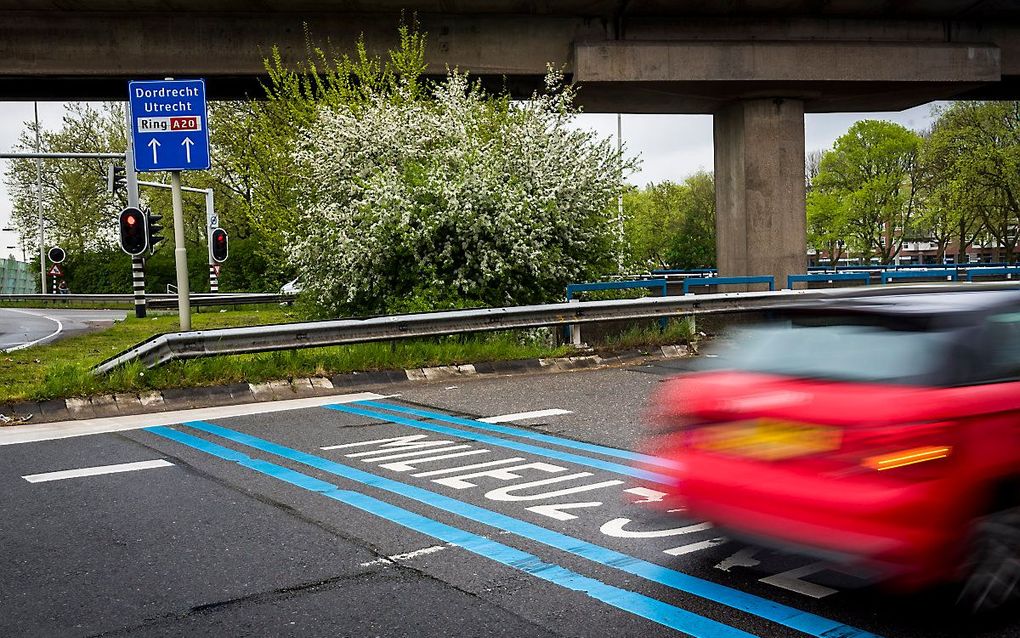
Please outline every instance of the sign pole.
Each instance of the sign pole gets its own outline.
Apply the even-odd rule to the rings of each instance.
[[[139,208],[139,194],[137,174],[135,169],[133,137],[131,123],[131,110],[129,102],[126,108],[127,138],[125,161],[125,175],[128,206],[132,208]],[[132,282],[134,297],[135,314],[136,318],[146,318],[146,310],[144,257],[139,255],[132,255]]]
[[[191,329],[189,285],[182,196],[181,170],[208,170],[210,166],[208,118],[204,80],[177,80],[167,78],[161,81],[131,81],[128,86],[131,115],[130,132],[133,138],[135,169],[140,172],[153,171],[170,171],[174,221],[175,259],[180,327],[183,332]]]
[[[171,181],[174,225],[175,251],[175,259],[178,294],[178,305],[180,320],[180,327],[183,332],[191,330],[188,268],[185,241],[183,208],[180,171],[174,170],[171,174]]]
[[[209,269],[210,293],[218,293],[218,275],[212,249],[212,232],[218,225],[218,220],[215,214],[214,203],[214,190],[211,188],[206,190],[205,197],[207,228],[207,244]]]
[[[39,250],[40,272],[41,281],[40,288],[40,292],[45,295],[47,286],[46,281],[45,252],[46,253],[44,237],[43,203],[41,173],[42,175],[42,158],[36,158],[37,196],[37,205],[39,236]],[[38,102],[34,102],[35,126],[35,147],[36,153],[40,153],[40,127],[38,113]]]

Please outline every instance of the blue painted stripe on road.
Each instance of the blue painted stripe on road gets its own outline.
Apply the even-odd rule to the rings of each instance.
[[[368,417],[447,435],[454,436],[568,462],[604,470],[668,486],[673,486],[677,483],[672,477],[662,474],[607,461],[504,439],[490,435],[453,428],[358,407],[348,404],[333,404],[322,407]]]
[[[366,400],[354,402],[353,404],[378,408],[427,418],[474,428],[552,444],[564,447],[610,456],[661,467],[674,469],[679,468],[680,464],[671,460],[622,449],[582,442],[515,427],[492,424],[472,419],[466,419],[438,412],[413,408],[377,401]]]
[[[573,591],[583,593],[596,600],[696,638],[755,638],[751,634],[644,595],[610,585],[555,564],[546,563],[534,555],[462,529],[445,524],[361,493],[342,489],[333,484],[267,461],[252,458],[242,453],[165,426],[146,428],[147,431],[209,454],[354,507],[410,529],[462,548],[473,553]]]
[[[665,586],[733,608],[819,638],[878,638],[874,634],[766,599],[690,575],[521,520],[424,489],[374,474],[256,437],[204,422],[189,422],[187,426],[359,483],[396,494],[497,529],[508,531],[522,537]]]

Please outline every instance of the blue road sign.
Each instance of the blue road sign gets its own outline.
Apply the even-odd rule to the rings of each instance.
[[[204,79],[191,80],[133,81],[129,83],[131,126],[134,149],[135,170],[140,171],[205,170],[210,168],[209,137]]]

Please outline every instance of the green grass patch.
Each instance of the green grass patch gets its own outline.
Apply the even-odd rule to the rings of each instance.
[[[549,346],[544,331],[519,331],[382,342],[178,361],[150,370],[135,362],[102,377],[93,376],[90,370],[96,364],[156,334],[179,330],[176,315],[167,314],[141,319],[130,317],[109,329],[11,353],[0,354],[0,403],[23,400],[40,400],[107,393],[215,385],[337,374],[356,371],[388,370],[568,355],[573,350],[568,346]],[[205,312],[192,316],[193,330],[301,321],[305,318],[293,309],[274,307],[220,312]],[[688,342],[693,339],[693,323],[683,319],[671,321],[666,329],[636,328],[602,343],[597,346],[613,349]]]
[[[636,326],[616,336],[606,338],[600,346],[610,350],[660,346],[687,343],[696,343],[698,337],[694,316],[669,319],[665,328],[661,330],[640,326]]]
[[[177,316],[164,315],[140,319],[130,317],[107,330],[61,340],[54,343],[0,355],[0,402],[84,396],[103,393],[224,384],[234,382],[259,382],[274,379],[328,375],[356,371],[396,369],[566,355],[568,347],[548,347],[540,338],[515,333],[496,333],[473,336],[454,336],[423,340],[406,340],[211,358],[174,362],[149,371],[137,363],[125,366],[104,377],[94,377],[90,371],[94,365],[156,334],[178,331]],[[266,310],[249,310],[195,314],[192,319],[192,329],[203,329],[299,321],[304,318],[287,309],[273,308]]]

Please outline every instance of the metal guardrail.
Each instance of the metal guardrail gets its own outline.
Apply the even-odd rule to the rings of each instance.
[[[1015,267],[987,268],[969,270],[967,273],[966,278],[968,282],[973,282],[975,277],[984,276],[1000,276],[1005,275],[1007,279],[1011,279],[1012,275],[1020,275],[1020,267]]]
[[[572,284],[568,284],[566,288],[566,298],[569,302],[577,292],[584,292],[639,288],[660,288],[663,297],[667,295],[667,281],[664,279],[647,279],[647,280],[601,282]]]
[[[789,275],[787,278],[787,288],[792,290],[794,282],[826,282],[830,283],[834,281],[861,281],[866,285],[870,285],[870,273],[842,273],[830,272],[828,273]]]
[[[688,294],[691,287],[702,286],[747,284],[768,283],[770,292],[775,290],[775,280],[774,276],[768,275],[766,276],[748,276],[726,277],[708,277],[696,279],[688,279],[683,282],[683,294]]]
[[[989,282],[965,284],[935,284],[908,286],[709,294],[568,303],[385,316],[365,319],[346,319],[183,332],[158,335],[101,363],[92,370],[95,375],[104,374],[126,363],[138,361],[151,368],[175,360],[350,344],[367,342],[491,331],[623,320],[656,319],[681,315],[697,315],[759,311],[787,306],[797,301],[810,299],[985,290],[1020,290],[1020,282]]]
[[[574,297],[575,293],[638,288],[659,288],[662,297],[668,296],[667,280],[662,278],[642,280],[569,284],[566,289],[566,301],[576,303]],[[580,345],[580,332],[577,326],[572,325],[567,327],[566,334],[568,341],[576,345]],[[667,325],[667,321],[664,317],[660,322],[660,328],[664,330]]]
[[[881,283],[884,284],[896,279],[940,278],[948,278],[956,282],[959,274],[957,270],[949,269],[940,269],[938,270],[919,270],[897,271],[886,271],[881,274]]]
[[[29,294],[0,294],[0,304],[15,302],[35,302],[58,303],[69,305],[76,303],[88,303],[95,304],[112,303],[129,305],[134,303],[134,297],[130,294],[73,294],[61,295],[33,293]],[[190,296],[192,306],[240,305],[284,303],[294,300],[294,296],[275,293],[198,293]],[[177,307],[177,296],[172,294],[147,294],[147,306],[156,309]]]

